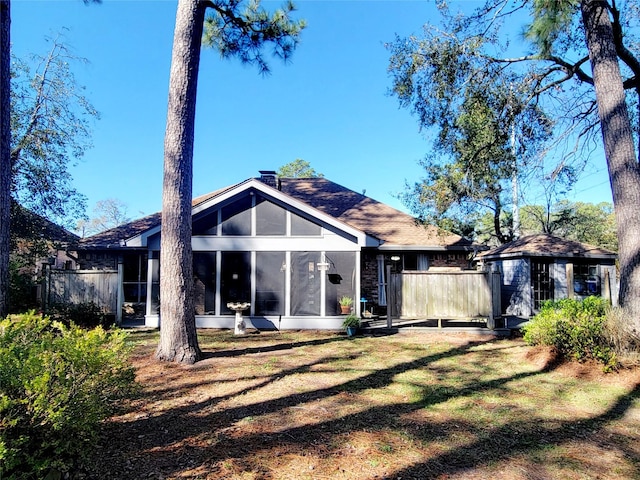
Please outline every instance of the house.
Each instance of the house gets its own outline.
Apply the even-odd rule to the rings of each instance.
[[[80,239],[75,234],[22,206],[12,200],[11,207],[11,233],[10,256],[11,260],[10,307],[11,312],[19,312],[41,307],[45,302],[45,291],[42,287],[47,274],[52,269],[73,269],[75,265],[74,257],[67,255],[68,249]]]
[[[194,199],[192,211],[192,235],[196,320],[198,327],[233,328],[234,311],[227,304],[231,302],[246,302],[251,305],[244,313],[256,328],[340,329],[342,319],[338,300],[345,295],[354,299],[353,312],[360,315],[365,308],[378,314],[386,311],[387,276],[389,272],[437,269],[466,269],[471,267],[471,259],[481,247],[459,236],[432,226],[421,225],[414,218],[391,207],[324,178],[277,178],[274,171],[260,171],[262,175]],[[120,277],[122,303],[144,305],[146,326],[159,326],[159,294],[161,214],[158,213],[80,241],[76,253],[81,269],[117,269]]]
[[[542,301],[566,298],[584,298],[590,295],[600,295],[608,299],[613,304],[617,304],[616,253],[602,248],[545,234],[537,234],[523,237],[480,254],[479,258],[488,268],[497,269],[501,272],[501,284],[502,310],[504,314],[526,317],[532,316],[539,308]]]

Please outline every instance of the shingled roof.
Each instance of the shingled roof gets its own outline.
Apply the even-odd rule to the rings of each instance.
[[[323,178],[310,178],[304,179],[284,178],[279,181],[281,191],[351,226],[383,241],[386,246],[410,246],[451,247],[470,248],[473,244],[469,240],[431,225],[419,224],[415,218],[378,201]]]
[[[424,247],[462,250],[483,249],[464,238],[431,225],[421,225],[413,217],[380,202],[323,178],[281,178],[277,188],[283,193],[317,210],[382,241],[385,247]],[[113,248],[119,246],[120,240],[133,237],[161,224],[161,213],[157,213],[81,240],[81,248]],[[234,185],[196,198],[191,202],[196,206],[215,198],[238,185]]]
[[[497,247],[481,254],[481,257],[486,260],[502,257],[528,256],[533,257],[547,256],[552,257],[579,257],[602,258],[615,258],[617,254],[609,250],[595,246],[546,234],[533,234],[513,241]]]

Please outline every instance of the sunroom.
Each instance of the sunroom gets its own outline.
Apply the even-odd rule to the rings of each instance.
[[[339,329],[343,319],[340,315],[339,298],[346,296],[355,300],[360,298],[360,256],[362,247],[377,247],[380,241],[255,179],[251,179],[232,188],[195,201],[192,216],[192,240],[196,322],[198,327],[233,328],[235,312],[227,305],[231,303],[249,303],[243,314],[248,324],[258,329],[275,328],[281,329],[304,328]],[[161,321],[159,314],[160,230],[159,226],[127,240],[127,247],[148,247],[147,291],[151,292],[146,305],[145,325],[158,326]],[[354,314],[360,314],[360,303],[353,301]]]

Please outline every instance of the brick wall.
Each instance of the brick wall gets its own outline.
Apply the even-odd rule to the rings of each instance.
[[[361,295],[367,299],[368,305],[369,303],[378,304],[378,278],[376,253],[363,252],[361,255]]]
[[[78,264],[81,270],[104,270],[117,269],[118,259],[118,254],[113,252],[78,252]]]

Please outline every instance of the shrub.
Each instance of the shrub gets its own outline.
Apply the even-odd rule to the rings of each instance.
[[[616,354],[604,332],[608,307],[607,301],[599,297],[588,297],[582,301],[571,299],[544,302],[538,314],[531,319],[523,328],[525,341],[532,345],[545,345],[554,347],[561,356],[572,358],[576,360],[594,359],[603,363],[607,371],[617,366]]]
[[[96,439],[100,422],[112,413],[118,400],[131,393],[134,386],[134,372],[128,361],[131,346],[126,341],[126,333],[118,329],[107,333],[100,327],[87,331],[74,325],[66,326],[31,313],[9,317],[0,323],[0,479],[54,478],[71,469],[88,454]]]
[[[64,303],[59,303],[51,305],[48,312],[51,320],[60,322],[67,326],[74,324],[86,328],[93,328],[100,326],[106,328],[110,327],[107,316],[101,308],[95,302],[87,302],[78,304]]]
[[[627,365],[636,365],[640,364],[640,337],[636,331],[632,328],[624,309],[620,307],[612,308],[607,312],[603,332],[605,337],[616,353],[621,362]]]

